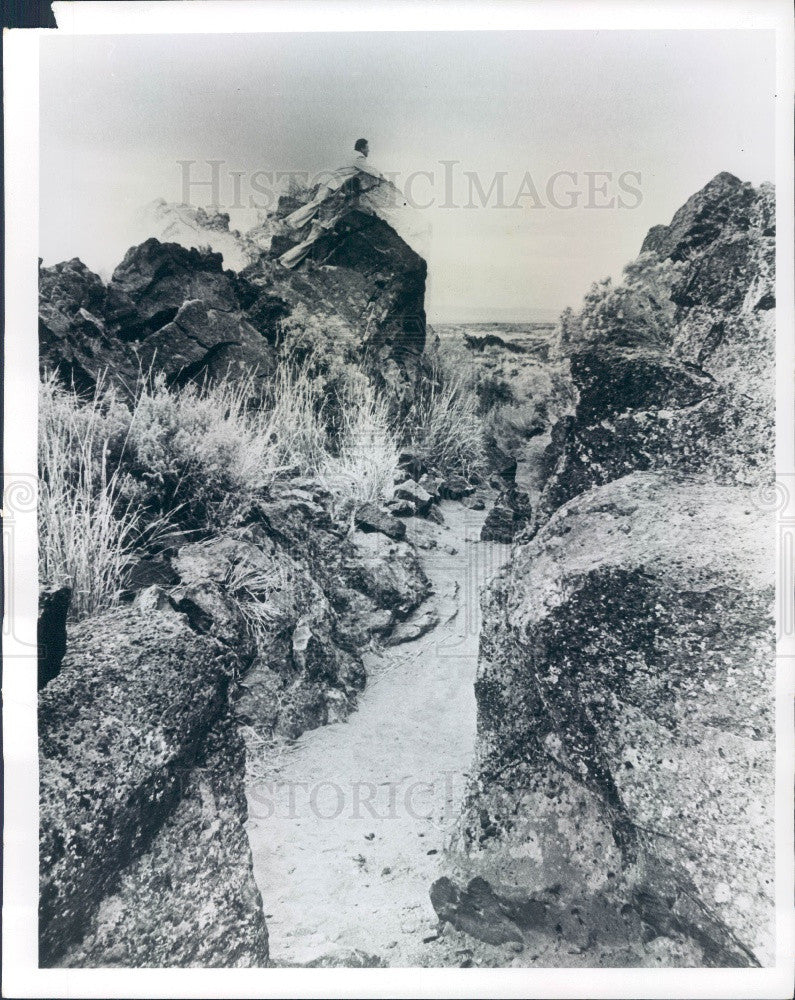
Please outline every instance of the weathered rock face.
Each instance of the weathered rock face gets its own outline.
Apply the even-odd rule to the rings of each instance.
[[[102,371],[122,385],[134,385],[140,371],[164,372],[170,384],[180,384],[198,376],[257,371],[265,377],[272,371],[282,321],[298,311],[310,315],[319,328],[339,329],[350,340],[375,384],[392,398],[399,409],[408,406],[419,371],[423,370],[426,329],[424,306],[426,263],[385,222],[374,216],[353,212],[316,246],[325,259],[307,262],[294,272],[283,268],[275,258],[279,245],[268,256],[263,250],[256,261],[239,273],[224,269],[221,254],[150,239],[128,251],[107,285],[77,259],[40,269],[40,357],[42,367],[56,370],[81,389],[91,389]]]
[[[759,487],[771,478],[773,340],[771,195],[722,174],[678,212],[671,226],[654,229],[643,246],[647,253],[665,253],[680,262],[672,292],[678,304],[667,336],[628,344],[625,328],[572,345],[571,372],[579,397],[574,414],[556,424],[548,454],[549,475],[533,522],[485,599],[478,680],[478,768],[465,815],[466,839],[475,871],[513,900],[541,901],[556,884],[588,933],[584,942],[563,923],[561,933],[591,956],[588,964],[614,964],[605,912],[621,913],[628,964],[758,965],[772,961],[773,879],[773,529]]]
[[[300,735],[304,730],[347,718],[366,680],[360,653],[372,636],[385,637],[421,603],[431,589],[412,546],[389,536],[395,520],[374,508],[366,531],[349,531],[329,513],[327,492],[302,480],[303,488],[275,488],[274,497],[241,511],[225,535],[183,545],[164,559],[169,574],[135,595],[132,604],[69,626],[68,651],[57,677],[43,688],[40,705],[41,813],[41,956],[43,964],[83,966],[255,966],[267,962],[267,932],[251,870],[243,786],[246,764],[239,723],[263,737]]]
[[[180,383],[203,373],[222,374],[228,370],[259,370],[265,375],[273,369],[276,322],[288,312],[284,304],[265,294],[255,292],[230,271],[223,271],[221,255],[150,240],[129,250],[106,286],[77,259],[40,270],[40,359],[41,367],[55,369],[82,389],[91,389],[102,371],[121,385],[134,386],[140,371],[164,372],[169,383]],[[256,315],[256,328],[248,319]]]
[[[424,302],[427,265],[395,232],[388,224],[376,216],[353,211],[315,245],[311,259],[293,271],[283,268],[274,258],[286,249],[295,238],[274,237],[270,259],[263,258],[241,273],[256,286],[266,288],[292,306],[305,305],[319,324],[327,323],[336,327],[341,321],[361,344],[364,365],[376,385],[403,409],[408,406],[418,374],[423,370],[423,353],[426,343],[426,321]]]
[[[636,469],[679,468],[724,483],[760,484],[770,477],[773,447],[775,256],[774,191],[768,184],[757,190],[727,174],[720,174],[680,209],[669,227],[655,227],[643,243],[643,252],[678,262],[678,273],[669,291],[676,312],[661,341],[659,330],[634,329],[628,343],[625,331],[618,329],[613,338],[609,329],[571,348],[571,377],[579,395],[574,414],[555,428],[545,458],[550,474],[538,506],[536,528],[561,504],[590,486],[602,484]]]
[[[561,508],[530,543],[516,548],[513,563],[489,595],[476,691],[479,707],[481,788],[469,833],[477,842],[504,835],[531,864],[514,866],[535,886],[560,882],[583,896],[609,888],[609,870],[626,880],[615,890],[655,927],[645,908],[671,898],[670,921],[699,942],[709,964],[748,964],[767,956],[772,884],[772,561],[770,524],[748,489],[694,484],[662,473],[636,473],[582,495]]]
[[[237,658],[216,640],[196,634],[185,617],[169,608],[161,610],[118,609],[73,626],[61,673],[41,692],[39,710],[40,766],[40,959],[43,965],[174,965],[207,964],[257,965],[267,961],[267,934],[243,826],[246,816],[240,743],[226,715],[226,689]],[[209,885],[200,873],[216,868],[226,874]],[[131,925],[141,927],[141,935],[131,933]],[[167,850],[169,839],[180,846]]]

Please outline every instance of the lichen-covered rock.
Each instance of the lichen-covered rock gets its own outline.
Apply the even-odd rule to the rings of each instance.
[[[39,707],[40,775],[40,960],[43,965],[57,965],[108,919],[108,897],[125,894],[124,879],[136,881],[133,865],[149,866],[149,886],[158,890],[149,901],[155,926],[156,945],[149,953],[145,943],[124,938],[143,964],[185,964],[195,941],[199,911],[180,921],[173,919],[188,889],[162,871],[153,846],[185,796],[186,785],[197,779],[205,753],[213,753],[208,735],[218,726],[218,738],[234,748],[235,734],[223,721],[229,680],[237,656],[213,638],[195,633],[184,616],[171,609],[141,611],[135,607],[113,610],[72,626],[61,672],[41,693]],[[203,911],[208,941],[204,957],[211,958],[213,945],[245,928],[251,932],[245,948],[236,952],[232,964],[254,964],[267,955],[266,932],[243,829],[246,818],[241,773],[226,773],[229,800],[214,806],[209,798],[203,805],[202,825],[180,844],[185,856],[168,864],[201,870],[215,851],[229,867],[229,877],[214,887],[214,902]],[[92,964],[115,964],[99,940],[85,945]],[[231,952],[219,945],[215,964],[226,964]]]
[[[530,543],[518,547],[486,599],[478,679],[479,778],[470,800],[469,837],[492,861],[500,879],[529,888],[558,881],[584,897],[610,889],[658,934],[684,933],[701,946],[706,964],[748,965],[770,961],[772,914],[773,649],[771,525],[753,490],[710,485],[660,473],[636,473],[585,493],[560,509]]]
[[[545,482],[530,525],[519,537],[511,560],[485,597],[478,678],[478,761],[464,820],[473,869],[513,899],[539,900],[539,892],[554,885],[590,932],[585,950],[597,965],[616,962],[606,935],[610,910],[625,922],[608,933],[625,939],[629,964],[756,965],[773,961],[773,630],[772,527],[760,501],[773,474],[774,252],[773,192],[721,174],[687,202],[669,226],[652,229],[622,291],[593,292],[578,321],[570,323],[565,344],[577,398],[573,410],[553,426],[544,464]]]
[[[612,342],[610,328],[588,335],[585,343],[571,344],[571,378],[579,396],[573,413],[554,427],[544,460],[549,473],[535,514],[536,529],[556,508],[584,490],[636,470],[677,468],[721,483],[762,484],[772,475],[774,432],[775,245],[774,192],[769,184],[756,189],[727,174],[720,174],[681,208],[669,227],[656,227],[643,243],[643,252],[678,262],[669,292],[675,311],[660,302],[657,313],[672,317],[662,336],[659,329],[633,330],[634,343],[627,343],[626,331],[619,327]]]
[[[207,736],[195,766],[180,776],[180,799],[143,854],[121,871],[116,889],[104,899],[89,921],[87,934],[80,943],[68,949],[58,965],[70,967],[226,967],[262,967],[268,965],[268,936],[259,892],[252,876],[249,842],[243,823],[248,811],[242,782],[245,771],[245,749],[231,718],[222,716]]]

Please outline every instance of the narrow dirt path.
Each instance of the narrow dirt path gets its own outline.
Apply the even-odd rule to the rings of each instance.
[[[366,656],[369,683],[349,721],[308,732],[283,752],[268,781],[249,785],[249,831],[256,877],[266,908],[273,962],[304,965],[319,959],[343,962],[353,949],[391,965],[403,965],[422,948],[422,939],[436,934],[437,921],[427,891],[437,876],[465,788],[474,748],[476,719],[474,691],[480,621],[479,588],[507,556],[507,547],[477,541],[485,515],[452,503],[444,503],[445,526],[422,524],[422,531],[436,539],[437,547],[423,552],[425,568],[435,590],[430,602],[439,615],[439,624],[421,638]]]

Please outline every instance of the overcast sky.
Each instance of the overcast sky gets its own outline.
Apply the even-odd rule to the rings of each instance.
[[[264,198],[250,184],[255,171],[321,171],[343,163],[359,136],[370,139],[371,158],[381,170],[397,172],[399,184],[421,170],[411,188],[417,203],[437,202],[417,212],[417,223],[430,229],[425,249],[430,271],[428,309],[431,320],[521,319],[576,304],[594,279],[619,274],[652,224],[667,223],[681,203],[722,169],[755,183],[774,179],[774,33],[730,31],[394,33],[54,37],[41,40],[41,254],[47,264],[76,256],[107,275],[126,248],[124,231],[136,209],[156,197],[182,201],[182,160],[197,160],[192,177],[209,179],[208,159],[221,160],[221,205],[233,203],[232,171],[239,171],[242,201]],[[466,171],[476,174],[485,195],[498,171],[503,173],[502,205],[496,187],[486,208]],[[232,209],[233,224],[246,225],[253,211]],[[209,204],[209,188],[193,188],[193,203]],[[589,193],[587,172],[608,171],[613,178],[592,178],[597,191]]]

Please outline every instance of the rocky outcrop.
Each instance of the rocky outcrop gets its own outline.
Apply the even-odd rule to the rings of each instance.
[[[293,272],[282,267],[275,258],[286,246],[275,239],[273,251],[250,251],[254,261],[239,273],[224,269],[222,254],[149,239],[128,251],[107,285],[78,259],[40,269],[40,361],[42,368],[55,370],[83,391],[92,389],[101,373],[125,387],[134,386],[141,372],[163,372],[171,385],[197,378],[255,371],[266,377],[272,371],[283,320],[308,315],[315,329],[338,332],[340,343],[331,347],[341,355],[347,342],[379,389],[390,396],[398,410],[408,407],[416,381],[425,364],[426,326],[424,307],[426,264],[387,224],[377,217],[353,211],[315,249],[324,259],[309,260]]]
[[[311,259],[293,271],[283,268],[275,259],[295,241],[295,235],[273,238],[270,259],[263,258],[242,273],[256,286],[266,288],[292,306],[304,305],[318,324],[347,328],[361,346],[364,366],[380,391],[395,401],[398,410],[406,411],[417,379],[425,369],[426,323],[424,301],[427,263],[406,244],[388,224],[376,216],[353,210],[315,244]]]
[[[492,508],[487,516],[480,535],[482,541],[493,541],[510,544],[532,515],[532,510],[528,494],[513,486],[498,495]]]
[[[229,371],[270,373],[273,369],[278,320],[288,313],[284,304],[265,293],[261,295],[222,267],[222,255],[161,243],[153,238],[129,250],[106,286],[77,259],[40,270],[40,365],[55,371],[82,390],[91,390],[102,373],[127,390],[135,386],[142,372],[163,372],[169,384],[180,384],[204,374],[222,375]],[[256,315],[256,326],[249,320]]]
[[[267,931],[245,831],[245,734],[258,744],[346,718],[366,680],[361,655],[372,639],[384,640],[411,615],[431,589],[403,523],[374,503],[339,513],[329,492],[294,468],[280,482],[230,506],[220,535],[166,533],[129,573],[121,607],[70,625],[65,640],[65,595],[44,595],[40,705],[41,818],[40,959],[44,966],[261,966],[268,962]],[[381,220],[356,214],[334,238],[334,261],[310,262],[291,273],[261,251],[243,274],[224,269],[221,254],[151,239],[129,250],[107,284],[76,259],[40,270],[40,364],[89,394],[103,378],[132,393],[142,373],[162,375],[170,387],[209,377],[271,375],[288,329],[309,320],[313,331],[339,330],[343,343],[328,342],[328,355],[363,364],[398,410],[409,401],[423,364],[425,263]],[[197,219],[205,230],[225,220]]]
[[[560,922],[557,933],[595,964],[615,964],[608,911],[623,915],[622,964],[762,965],[773,960],[773,627],[772,526],[759,487],[772,477],[772,193],[721,174],[677,213],[670,227],[657,227],[646,239],[641,265],[660,253],[674,261],[671,303],[629,310],[638,289],[618,290],[619,309],[608,299],[582,321],[579,340],[570,343],[572,377],[579,396],[574,411],[555,426],[547,456],[548,477],[530,525],[485,598],[478,679],[478,763],[465,814],[465,839],[472,868],[494,888],[491,898],[510,898],[509,917],[524,901],[542,904],[550,887],[581,918],[579,932]],[[470,908],[467,891],[445,888],[452,923]],[[531,931],[513,916],[522,940],[545,930],[543,920]]]
[[[775,254],[774,191],[768,184],[757,190],[727,174],[720,174],[681,208],[669,227],[655,227],[644,242],[641,260],[666,259],[676,265],[667,292],[675,308],[657,307],[657,316],[648,311],[628,334],[618,318],[605,327],[581,330],[581,342],[571,345],[571,377],[579,397],[572,415],[556,427],[544,460],[550,472],[537,508],[536,529],[559,506],[589,487],[602,484],[634,470],[674,468],[724,483],[760,484],[770,477],[773,443],[774,348]]]

